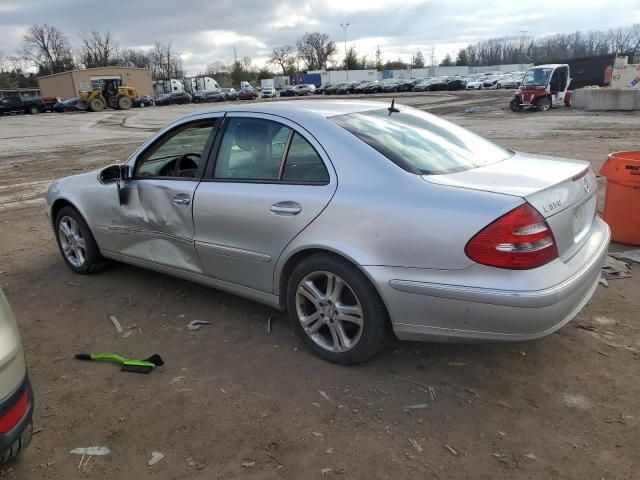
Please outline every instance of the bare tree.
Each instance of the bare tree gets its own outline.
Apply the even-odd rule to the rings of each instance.
[[[273,65],[280,67],[282,70],[283,75],[285,75],[293,70],[295,62],[295,51],[293,47],[289,45],[285,45],[285,46],[274,48],[268,62]]]
[[[81,35],[82,46],[80,56],[81,61],[87,68],[102,67],[110,66],[117,63],[117,59],[119,47],[117,42],[109,31],[103,32],[93,31],[88,34],[86,32]]]
[[[40,74],[46,74],[57,73],[74,68],[73,60],[70,43],[65,34],[55,26],[51,26],[45,23],[41,25],[34,24],[28,28],[23,38],[22,45],[20,49],[20,55],[38,68]]]
[[[296,46],[299,57],[304,61],[309,70],[314,70],[326,68],[327,63],[336,51],[336,47],[335,42],[331,41],[327,34],[316,32],[311,33],[305,33],[301,39],[297,41]]]
[[[128,67],[147,68],[151,68],[151,60],[149,52],[142,49],[131,48],[127,48],[120,51],[119,55],[117,60],[119,65]]]
[[[171,43],[164,45],[156,41],[149,55],[153,77],[159,79],[180,78],[183,76],[182,63],[181,57],[179,52],[175,52]]]

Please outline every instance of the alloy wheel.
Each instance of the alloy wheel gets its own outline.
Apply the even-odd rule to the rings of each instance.
[[[69,216],[64,216],[59,223],[58,230],[60,246],[66,258],[74,267],[78,268],[82,266],[86,259],[86,243],[81,231],[76,220]]]
[[[305,276],[298,284],[295,300],[297,318],[309,338],[320,347],[331,352],[345,352],[354,348],[362,337],[364,318],[362,306],[354,291],[343,278],[333,273],[324,271],[316,271]]]

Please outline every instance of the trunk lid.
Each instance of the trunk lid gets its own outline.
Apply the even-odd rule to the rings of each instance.
[[[533,206],[546,220],[553,232],[560,258],[565,260],[571,257],[581,246],[588,236],[596,211],[596,198],[597,182],[588,162],[556,158],[530,154],[517,153],[506,160],[485,166],[461,172],[439,175],[423,175],[425,181],[442,185],[491,192],[520,197]]]

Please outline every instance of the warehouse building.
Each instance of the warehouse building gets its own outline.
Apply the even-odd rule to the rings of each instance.
[[[121,80],[122,84],[136,88],[139,95],[154,95],[151,70],[143,68],[119,67],[102,67],[79,70],[73,70],[37,78],[42,97],[44,96],[67,98],[78,96],[80,91],[88,91],[96,88],[101,89],[101,80],[111,80],[116,79]]]

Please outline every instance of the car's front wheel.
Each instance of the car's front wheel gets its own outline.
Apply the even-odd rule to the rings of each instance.
[[[70,269],[79,274],[90,274],[102,269],[109,265],[110,261],[104,258],[101,254],[93,236],[88,226],[78,211],[70,205],[61,209],[56,218],[55,229],[56,239],[63,258]]]
[[[386,309],[376,290],[363,273],[343,259],[331,255],[317,254],[309,257],[296,266],[289,279],[287,289],[287,306],[289,314],[297,332],[310,350],[320,357],[336,364],[347,365],[363,362],[379,351],[384,345],[389,333],[389,323]]]

